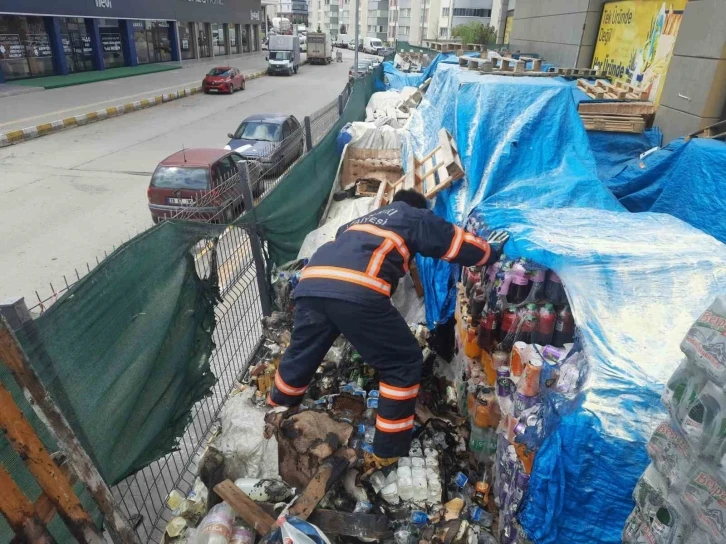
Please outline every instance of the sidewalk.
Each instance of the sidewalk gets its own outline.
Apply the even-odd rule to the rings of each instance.
[[[181,69],[110,80],[5,97],[0,98],[0,133],[4,133],[83,114],[105,108],[173,92],[182,89],[200,85],[205,74],[214,66],[231,65],[238,68],[244,73],[249,73],[264,70],[267,64],[265,60],[266,52],[261,52],[199,60],[183,61]]]

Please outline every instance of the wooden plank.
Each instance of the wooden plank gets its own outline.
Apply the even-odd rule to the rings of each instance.
[[[56,510],[51,497],[44,493],[36,500],[34,505],[35,511],[38,517],[46,527],[51,522],[56,513]],[[76,479],[75,474],[72,473],[69,468],[67,463],[64,458],[60,463],[53,455],[54,460],[60,469],[62,475],[67,478],[71,486],[75,485]]]
[[[0,465],[0,511],[15,534],[20,541],[45,544],[50,544],[56,542],[48,532],[46,528],[36,515],[34,507],[4,467]]]
[[[338,451],[321,464],[316,473],[307,485],[300,496],[298,497],[289,509],[289,515],[296,516],[304,520],[307,519],[333,485],[338,481],[357,457],[354,449],[346,448]]]
[[[0,315],[0,359],[9,369],[27,397],[34,400],[33,408],[51,432],[55,440],[66,455],[69,463],[78,478],[86,487],[98,506],[104,517],[107,530],[115,542],[136,543],[140,541],[126,518],[120,511],[115,503],[113,496],[91,459],[78,440],[67,421],[54,402],[37,375],[4,318]],[[101,538],[89,517],[81,528],[88,542],[102,542]],[[31,320],[27,325],[31,339],[36,336]],[[59,507],[59,513],[63,516],[68,515]],[[51,488],[49,495],[54,496]]]
[[[63,476],[46,449],[4,385],[0,384],[0,426],[14,450],[18,453],[42,490],[51,500],[72,534],[78,541],[101,544],[103,541],[90,516],[84,509],[69,483]]]
[[[655,112],[655,106],[649,102],[633,102],[617,103],[609,102],[601,103],[581,102],[578,107],[579,113],[604,114],[646,115],[653,115]]]
[[[275,519],[269,515],[230,480],[224,480],[218,484],[213,488],[214,492],[228,504],[236,513],[241,518],[255,530],[261,536],[267,535],[275,525]]]

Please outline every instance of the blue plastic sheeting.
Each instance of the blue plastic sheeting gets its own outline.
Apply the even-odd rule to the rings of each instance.
[[[694,139],[689,142],[679,139],[642,160],[636,159],[627,164],[618,174],[604,181],[626,208],[634,212],[651,211],[665,213],[675,216],[726,243],[726,222],[721,219],[726,208],[726,186],[723,181],[726,170],[726,143],[708,139]]]
[[[439,53],[427,68],[422,73],[408,73],[402,72],[396,69],[392,62],[388,61],[383,63],[384,80],[388,83],[386,89],[400,90],[407,86],[417,87],[434,74],[439,64],[443,62],[448,58],[458,59],[455,55],[448,53]],[[459,60],[456,60],[457,65]]]
[[[624,523],[633,506],[631,491],[648,463],[644,447],[649,435],[664,414],[659,399],[663,385],[680,361],[679,343],[696,317],[726,288],[726,246],[672,216],[652,213],[630,214],[598,179],[596,165],[569,86],[558,80],[476,75],[455,66],[440,65],[424,100],[413,115],[403,152],[423,156],[437,144],[437,130],[443,126],[453,134],[468,178],[439,193],[433,210],[462,226],[470,215],[484,218],[490,227],[508,229],[513,235],[505,250],[510,257],[525,257],[555,270],[564,281],[592,372],[583,405],[566,414],[538,452],[520,522],[536,544],[594,544],[619,542]],[[447,320],[452,311],[451,288],[459,271],[446,263],[417,258],[426,292],[428,325]]]
[[[633,134],[612,132],[592,131],[587,132],[591,149],[594,155],[597,165],[597,174],[601,181],[615,177],[623,171],[631,160],[638,159],[641,154],[661,145],[662,141],[662,134],[658,127],[646,130],[640,134]]]
[[[674,217],[653,213],[635,214],[592,209],[510,209],[482,204],[474,214],[484,216],[492,228],[507,228],[513,236],[506,248],[508,256],[529,258],[556,271],[566,287],[591,370],[587,397],[581,409],[563,418],[556,432],[549,437],[536,455],[529,490],[520,522],[537,544],[620,542],[620,533],[633,505],[630,494],[648,462],[644,446],[653,428],[665,415],[659,399],[663,386],[682,358],[679,345],[692,323],[717,295],[726,291],[726,246]]]

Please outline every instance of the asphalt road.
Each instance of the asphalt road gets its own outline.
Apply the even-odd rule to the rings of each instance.
[[[74,278],[76,269],[81,275],[115,247],[152,225],[145,196],[150,176],[159,161],[184,147],[224,147],[228,136],[246,116],[257,113],[288,112],[301,119],[335,100],[345,84],[354,53],[344,51],[345,62],[322,66],[303,66],[294,77],[265,77],[249,82],[246,91],[229,96],[197,95],[153,108],[0,149],[0,213],[3,229],[0,245],[3,265],[0,269],[0,297],[25,296],[29,306],[36,304],[35,290],[44,298],[51,294],[50,282],[57,288]],[[51,91],[23,95],[35,99],[41,94],[51,99]],[[10,97],[0,103],[4,107],[7,101],[23,97]]]

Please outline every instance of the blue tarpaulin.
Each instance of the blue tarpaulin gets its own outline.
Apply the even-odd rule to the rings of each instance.
[[[636,158],[627,163],[618,173],[604,180],[608,186],[627,209],[633,212],[653,211],[673,215],[726,243],[726,222],[721,219],[726,208],[726,186],[723,181],[726,170],[726,143],[708,139],[695,139],[688,142],[679,139],[641,160]]]
[[[638,478],[648,464],[644,444],[664,413],[659,401],[662,386],[680,362],[679,343],[694,320],[717,295],[726,291],[726,246],[673,216],[655,213],[631,214],[598,179],[597,166],[568,83],[552,79],[481,76],[452,65],[440,64],[424,100],[411,119],[403,152],[424,156],[437,144],[436,131],[444,126],[455,138],[467,177],[438,194],[433,211],[463,226],[472,212],[494,228],[507,228],[513,235],[505,249],[508,256],[529,258],[556,271],[564,281],[591,371],[585,403],[564,418],[538,451],[524,508],[519,518],[526,532],[537,543],[595,544],[619,542],[625,520],[633,507],[631,493]],[[418,264],[425,287],[428,325],[446,321],[454,311],[451,289],[459,270],[446,263],[419,258]],[[714,183],[705,187],[712,193],[717,192],[714,168]]]

